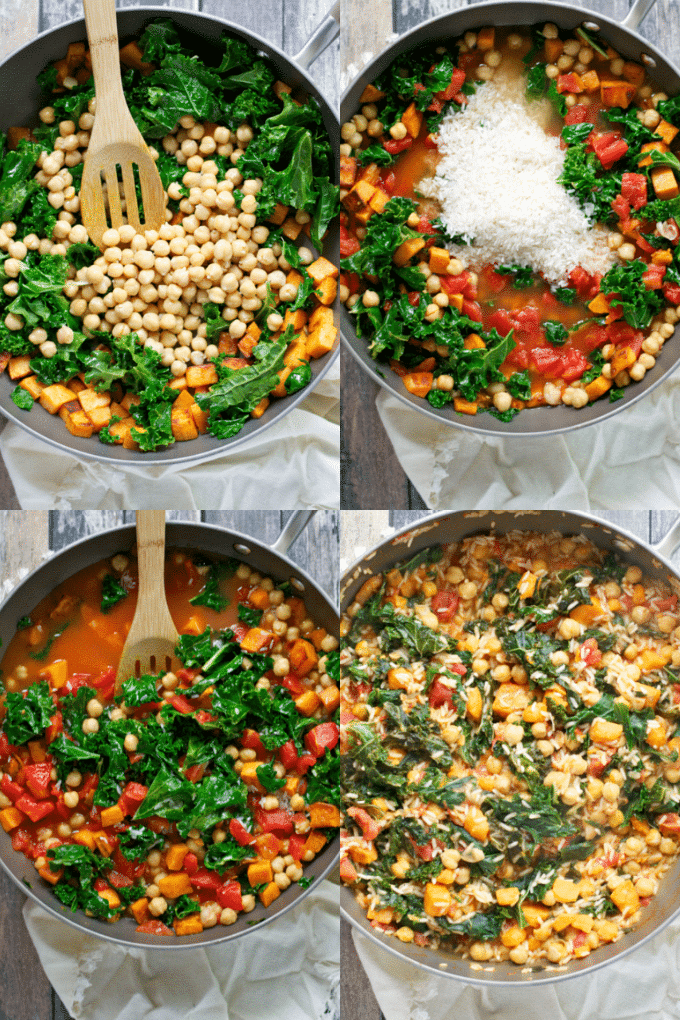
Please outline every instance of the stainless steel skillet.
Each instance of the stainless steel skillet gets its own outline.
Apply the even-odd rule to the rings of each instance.
[[[158,948],[166,950],[208,946],[242,937],[290,909],[308,893],[294,882],[266,911],[259,903],[251,914],[241,916],[234,926],[205,929],[202,933],[178,939],[137,933],[133,918],[123,918],[115,924],[108,924],[62,907],[45,883],[37,877],[31,861],[12,848],[10,835],[0,830],[0,865],[22,892],[54,916],[79,930],[126,947]],[[287,550],[315,511],[301,511],[292,516],[278,540],[271,548],[241,533],[201,523],[167,523],[167,545],[236,558],[275,580],[288,581],[304,600],[311,617],[330,632],[337,634],[338,620],[335,604],[305,571],[286,556]],[[135,526],[125,526],[87,538],[65,548],[26,577],[0,606],[0,638],[5,649],[16,632],[16,623],[59,584],[86,566],[130,548],[135,542]],[[310,889],[333,868],[337,861],[339,839],[334,839],[305,870],[314,881]]]
[[[471,511],[437,514],[413,523],[369,550],[345,572],[341,585],[341,614],[350,606],[358,589],[369,576],[383,572],[399,561],[410,558],[418,551],[432,545],[459,542],[467,537],[492,531],[502,535],[515,529],[545,533],[556,531],[565,535],[583,534],[596,545],[619,554],[625,562],[639,566],[646,575],[667,582],[675,593],[680,594],[680,573],[668,560],[680,543],[680,516],[660,544],[648,546],[629,533],[595,516],[559,511],[493,512]],[[341,915],[383,950],[433,974],[452,978],[481,986],[516,986],[524,983],[545,984],[592,972],[625,955],[657,934],[672,921],[680,917],[680,864],[678,860],[664,877],[660,892],[643,911],[640,926],[617,942],[600,947],[588,956],[555,970],[539,970],[529,973],[509,962],[495,964],[494,971],[471,971],[470,963],[443,950],[436,951],[400,942],[393,937],[381,936],[372,928],[348,887],[341,889]]]
[[[534,0],[474,4],[429,20],[402,36],[371,61],[347,89],[341,101],[341,116],[343,124],[360,109],[360,97],[366,85],[372,82],[401,54],[422,43],[440,44],[444,39],[456,39],[467,31],[487,26],[525,26],[550,21],[568,31],[581,25],[599,27],[603,38],[625,57],[648,66],[655,82],[671,96],[680,92],[680,72],[668,59],[637,32],[639,25],[656,0],[636,0],[624,21],[620,23],[601,13],[563,3],[545,3]],[[486,435],[534,437],[569,431],[606,419],[641,399],[676,369],[680,360],[680,352],[674,351],[675,339],[671,339],[656,364],[641,381],[625,388],[624,397],[611,405],[605,398],[577,411],[565,405],[525,409],[509,423],[502,423],[488,414],[469,416],[456,413],[450,403],[436,410],[427,401],[410,395],[396,374],[370,357],[366,339],[357,338],[354,318],[343,305],[340,314],[341,332],[345,347],[375,383],[411,407],[439,423]],[[492,207],[488,215],[495,215]]]
[[[339,350],[337,343],[334,351],[311,363],[312,381],[308,387],[282,399],[273,401],[260,419],[250,419],[239,434],[228,440],[218,440],[206,434],[188,443],[177,442],[165,449],[146,454],[100,443],[95,436],[88,439],[72,436],[59,418],[36,406],[31,413],[19,410],[9,397],[15,386],[4,372],[0,377],[0,413],[35,436],[75,456],[120,464],[132,464],[144,466],[198,462],[234,448],[282,418],[308,395],[329,369]],[[271,59],[281,80],[310,94],[318,101],[333,152],[338,154],[339,132],[335,104],[330,102],[308,73],[309,66],[338,35],[339,0],[335,4],[299,53],[291,58],[270,42],[228,20],[164,6],[142,6],[117,11],[117,22],[120,41],[138,37],[149,20],[170,17],[182,34],[190,37],[200,55],[206,57],[214,48],[225,30],[240,36],[258,52]],[[0,132],[13,125],[37,125],[42,96],[35,77],[48,63],[64,57],[69,43],[86,39],[85,22],[80,18],[43,33],[5,59],[0,65],[0,94],[3,98],[0,114]],[[324,243],[323,254],[337,264],[338,225],[331,224]]]

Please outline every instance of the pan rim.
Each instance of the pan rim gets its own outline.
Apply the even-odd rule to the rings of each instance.
[[[281,422],[308,397],[312,395],[318,385],[338,359],[341,343],[337,341],[325,364],[313,376],[307,387],[278,401],[280,408],[269,420],[260,419],[244,436],[243,431],[228,440],[208,437],[215,442],[215,447],[196,453],[183,453],[178,441],[160,450],[146,453],[127,450],[121,445],[108,446],[95,440],[95,452],[83,447],[87,441],[73,447],[52,436],[45,435],[10,407],[0,406],[0,414],[34,439],[78,460],[82,458],[105,463],[124,471],[150,466],[171,469],[176,465],[187,465],[203,463],[229,454]],[[243,37],[257,51],[265,47],[274,52],[290,71],[301,76],[320,98],[339,130],[339,111],[329,100],[323,88],[315,82],[308,70],[300,66],[278,45],[258,36],[250,30],[220,16],[181,8],[142,5],[117,9],[116,18],[144,16],[151,18],[167,17],[181,23],[182,18],[220,25],[225,29]],[[70,19],[37,34],[29,41],[15,48],[0,61],[0,67],[56,32],[82,25],[82,35],[86,36],[84,17]],[[8,396],[4,403],[12,404]]]
[[[57,900],[43,902],[31,887],[24,884],[11,870],[0,852],[0,867],[22,894],[48,913],[50,917],[66,923],[83,935],[101,939],[127,949],[174,951],[204,949],[233,942],[271,923],[295,907],[337,867],[340,852],[338,835],[336,850],[329,862],[309,886],[274,913],[268,914],[250,927],[230,933],[229,927],[223,927],[224,934],[208,939],[190,936],[183,941],[160,936],[147,936],[159,940],[154,942],[142,942],[132,941],[115,932],[116,925],[109,925],[103,922],[101,932],[84,926],[79,919],[80,912],[69,912],[65,906],[60,911]],[[173,544],[172,533],[188,529],[197,533],[197,540],[206,531],[227,537],[232,545],[242,544],[251,549],[280,558],[308,586],[310,591],[322,597],[334,613],[338,614],[338,605],[304,568],[300,567],[284,553],[273,550],[262,541],[240,531],[209,522],[187,521],[166,521],[166,532],[169,546]],[[73,555],[78,548],[106,536],[135,537],[135,522],[123,524],[84,536],[48,556],[16,584],[0,601],[0,616],[19,589],[31,584],[37,573],[62,556]],[[236,557],[245,556],[234,549]],[[330,843],[326,852],[333,847]]]
[[[340,900],[340,912],[343,919],[354,929],[384,951],[416,968],[437,976],[485,988],[519,989],[528,986],[548,985],[579,977],[584,978],[632,953],[659,935],[671,924],[680,918],[680,893],[676,909],[645,936],[618,951],[609,958],[594,962],[579,970],[546,974],[542,969],[514,979],[477,977],[470,966],[470,974],[460,974],[441,967],[445,959],[435,956],[433,963],[412,959],[393,942],[393,937],[380,938],[371,928],[364,917],[357,919],[345,905],[357,903],[349,886],[341,883]],[[340,581],[340,617],[348,604],[344,594],[358,577],[357,570],[380,550],[412,531],[428,524],[437,524],[447,517],[466,518],[483,522],[486,518],[493,519],[503,514],[517,520],[517,530],[531,530],[530,523],[524,528],[521,518],[525,517],[529,523],[538,511],[490,511],[442,511],[419,518],[394,531],[367,550],[344,571]],[[547,510],[539,514],[571,515],[583,521],[585,525],[595,525],[619,536],[639,550],[657,560],[664,569],[680,581],[680,570],[665,556],[625,528],[590,512]],[[403,557],[397,555],[385,569]]]
[[[399,391],[395,380],[381,375],[377,368],[382,363],[363,360],[359,337],[345,333],[352,321],[342,305],[340,311],[340,334],[343,347],[360,367],[387,396],[394,396],[404,405],[425,416],[438,425],[489,438],[517,441],[562,435],[606,421],[635,404],[654,390],[680,368],[680,351],[672,364],[643,388],[625,387],[637,390],[611,405],[601,399],[588,407],[599,411],[593,417],[560,426],[536,428],[530,426],[512,431],[501,428],[503,424],[487,414],[483,420],[492,423],[485,427],[461,419],[470,416],[456,415],[451,404],[438,409],[432,408],[427,401]],[[484,2],[435,15],[401,35],[372,58],[347,85],[340,99],[341,119],[350,93],[366,73],[390,54],[392,60],[411,47],[404,44],[415,35],[431,30],[435,25],[472,10],[480,12],[480,25],[485,11],[492,8],[496,10],[516,4],[519,0],[484,0]],[[645,51],[669,67],[680,77],[680,68],[637,30],[631,29],[602,12],[552,0],[520,0],[522,8],[535,8],[537,22],[549,18],[551,9],[579,14],[580,22],[591,20],[618,31],[624,31],[628,36],[644,45]],[[523,409],[528,411],[551,413],[549,407]],[[680,330],[671,339],[680,340]]]

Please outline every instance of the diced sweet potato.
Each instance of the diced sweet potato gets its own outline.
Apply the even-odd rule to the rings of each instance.
[[[642,158],[638,160],[638,166],[651,165],[652,161],[650,153],[653,150],[664,152],[668,151],[668,145],[662,141],[654,142],[646,143],[641,147],[640,151]]]
[[[303,847],[303,855],[310,850],[314,855],[318,854],[327,842],[327,839],[323,833],[315,830],[311,832],[307,838]]]
[[[138,394],[130,393],[126,393],[121,402],[121,406],[129,413],[132,406],[137,406],[141,403],[141,399]]]
[[[23,813],[15,807],[11,806],[0,810],[0,822],[5,832],[9,832],[20,825],[24,817]]]
[[[431,391],[434,380],[433,372],[407,372],[402,377],[404,385],[409,392],[420,397],[424,397]]]
[[[628,107],[636,91],[636,86],[629,82],[624,81],[603,79],[600,83],[600,90],[602,105],[607,108],[620,107],[624,109]]]
[[[621,724],[608,721],[597,717],[592,723],[589,730],[590,740],[596,743],[617,743],[623,732],[623,727]]]
[[[53,872],[48,863],[44,865],[44,866],[38,869],[38,874],[45,880],[54,885],[63,877],[64,869],[60,868]],[[119,903],[111,903],[111,906],[116,906],[120,904],[120,898],[114,892],[114,890],[106,890],[106,892],[114,893],[114,894]],[[98,894],[104,898],[107,898],[103,892]]]
[[[545,38],[544,46],[547,63],[556,63],[564,48],[564,43],[559,39],[551,39]]]
[[[584,626],[588,627],[593,625],[595,621],[602,617],[604,610],[602,605],[597,598],[591,597],[591,602],[588,604],[582,604],[575,607],[569,614],[570,618],[580,623]]]
[[[457,412],[472,415],[476,415],[478,406],[476,402],[470,402],[461,397],[454,397],[454,408]]]
[[[263,648],[270,644],[273,636],[271,632],[258,627],[252,627],[247,632],[241,641],[241,648],[246,652],[258,652]]]
[[[423,902],[423,909],[430,917],[438,917],[445,916],[452,902],[451,892],[446,886],[430,882],[426,884]]]
[[[307,266],[307,272],[317,284],[321,283],[325,278],[329,277],[337,279],[339,272],[338,268],[331,262],[322,256]]]
[[[138,43],[136,41],[132,41],[120,49],[120,61],[124,66],[133,68],[139,71],[144,75],[150,75],[155,69],[154,64],[143,61],[143,55]]]
[[[332,308],[320,304],[310,318],[310,324],[317,311],[327,313],[323,319],[317,319],[315,324],[308,334],[306,340],[306,352],[309,358],[319,358],[326,354],[333,348],[337,335],[337,329],[334,324]]]
[[[166,853],[166,866],[169,871],[181,871],[184,861],[189,849],[187,844],[171,844]]]
[[[327,712],[331,713],[335,711],[339,705],[340,701],[340,693],[339,688],[335,685],[322,689],[319,693],[319,697]]]
[[[621,372],[632,366],[637,359],[634,349],[629,345],[618,345],[611,361],[611,373],[613,379]]]
[[[102,826],[107,827],[111,826],[123,821],[125,816],[123,810],[117,805],[107,808],[103,808],[101,812],[101,822]]]
[[[290,325],[296,333],[302,332],[307,322],[307,313],[301,309],[294,311],[287,309],[284,316],[283,331]]]
[[[666,145],[670,145],[675,138],[680,129],[662,119],[654,130],[654,134],[658,135]]]
[[[171,411],[171,427],[174,438],[178,441],[189,441],[198,437],[198,430],[191,412],[186,408],[178,408],[173,404]]]
[[[413,101],[402,114],[401,121],[406,128],[411,138],[416,139],[419,135],[423,119],[423,113],[417,109]]]
[[[148,908],[149,900],[146,896],[134,901],[130,906],[130,910],[137,923],[140,924],[147,920],[149,915]]]
[[[466,705],[466,712],[474,722],[479,722],[481,718],[483,706],[483,699],[481,693],[478,688],[472,687],[469,692]]]
[[[266,860],[258,860],[249,865],[247,871],[248,881],[251,886],[255,886],[264,883],[268,883],[273,881],[273,873],[270,861]]]
[[[653,167],[650,174],[652,182],[657,198],[661,200],[668,200],[677,197],[680,192],[673,170],[668,167],[660,166],[658,167]]]
[[[274,92],[281,101],[284,94],[290,94],[292,90],[291,86],[277,80],[272,87]]]
[[[307,717],[312,715],[319,706],[320,700],[317,694],[313,691],[306,691],[295,699],[295,704],[297,709],[300,714]]]
[[[466,337],[463,345],[466,350],[485,349],[486,345],[485,341],[476,333],[471,333]]]
[[[477,35],[477,48],[484,51],[493,49],[495,38],[495,28],[491,26],[480,30]]]
[[[376,188],[369,201],[369,208],[374,213],[381,213],[388,202],[391,196],[389,195],[379,187]]]
[[[173,922],[174,931],[177,936],[182,936],[192,934],[197,934],[205,930],[200,919],[200,913],[195,913],[183,918],[176,918]]]
[[[385,97],[385,93],[381,91],[371,84],[368,84],[363,91],[360,100],[360,104],[366,104],[373,103]]]
[[[63,686],[66,682],[68,678],[68,664],[66,659],[61,659],[48,665],[41,671],[41,676],[45,676],[50,682],[52,687],[57,689]]]
[[[90,419],[77,400],[73,400],[61,406],[58,413],[64,422],[68,431],[73,435],[88,438],[92,435],[94,427]]]
[[[612,380],[600,375],[585,387],[589,401],[593,401],[601,396],[610,389],[612,385]]]
[[[600,80],[596,71],[591,69],[581,75],[581,80],[584,91],[590,94],[597,92],[600,88]]]
[[[619,884],[611,891],[610,896],[612,901],[622,913],[629,914],[633,914],[639,909],[640,903],[638,894],[631,880],[627,880]]]
[[[511,714],[517,712],[522,712],[529,704],[531,698],[531,694],[527,687],[508,682],[504,682],[497,687],[492,707],[495,714],[505,718]]]
[[[291,368],[297,367],[308,360],[306,345],[304,335],[293,340],[289,345],[284,356],[284,366]]]
[[[588,307],[595,315],[607,314],[609,311],[609,303],[604,294],[600,292],[589,302]]]
[[[9,376],[12,380],[21,379],[31,374],[30,361],[31,355],[23,355],[21,356],[13,357],[9,360],[8,367],[8,372]]]
[[[196,402],[193,402],[189,408],[189,410],[193,419],[199,434],[206,434],[208,430],[208,424],[209,412],[202,410]]]
[[[410,238],[406,240],[399,245],[393,255],[393,260],[396,265],[403,268],[410,260],[414,256],[425,247],[426,241],[422,236],[417,238]]]
[[[429,251],[429,268],[432,273],[443,274],[447,272],[450,259],[450,255],[447,249],[436,247],[432,247]]]
[[[348,156],[340,156],[340,185],[342,188],[351,189],[356,181],[358,162],[356,158]]]
[[[77,395],[82,391],[87,388],[83,382],[76,376],[67,383],[68,388]]]
[[[281,893],[279,886],[274,881],[270,881],[266,886],[259,894],[259,897],[264,907],[268,907]]]
[[[178,872],[166,876],[157,880],[157,884],[159,888],[161,895],[165,897],[176,898],[182,895],[190,894],[193,891],[190,880],[189,875],[184,872]]]
[[[46,388],[46,384],[42,383],[36,376],[30,376],[23,379],[19,384],[19,386],[27,391],[35,400],[39,399],[41,392]]]
[[[289,207],[277,202],[274,212],[267,219],[267,221],[279,226],[283,224],[287,216]]]
[[[288,216],[281,227],[282,234],[291,240],[296,240],[303,229],[304,224],[298,222],[294,216]]]
[[[250,412],[250,416],[257,419],[262,416],[269,405],[270,401],[269,397],[265,395],[258,403]]]
[[[110,407],[98,407],[86,413],[93,426],[94,431],[98,432],[104,427],[108,425],[112,417]]]
[[[306,676],[316,665],[318,661],[318,655],[312,643],[302,638],[298,638],[293,643],[288,653],[288,657],[292,670],[300,676]]]
[[[623,77],[629,82],[638,87],[642,84],[645,74],[645,69],[641,65],[631,61],[625,61],[623,68]]]
[[[53,384],[43,389],[38,398],[42,406],[52,414],[56,414],[62,406],[73,399],[73,393],[65,386],[61,384]]]
[[[331,306],[337,295],[337,281],[331,277],[326,277],[318,286],[315,293],[319,301],[324,305]]]
[[[258,340],[247,333],[238,341],[238,348],[241,354],[246,358],[250,358],[254,347],[257,346]]]
[[[217,382],[217,371],[213,364],[206,364],[198,366],[189,366],[185,376],[187,385],[192,388],[207,385],[209,386]]]

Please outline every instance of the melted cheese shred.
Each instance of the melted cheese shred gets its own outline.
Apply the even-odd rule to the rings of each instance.
[[[559,138],[546,134],[544,127],[550,115],[548,101],[530,102],[524,97],[525,79],[521,74],[499,74],[491,81],[479,85],[463,110],[446,115],[440,127],[438,149],[442,155],[434,177],[419,182],[418,190],[427,197],[436,198],[442,207],[442,219],[451,235],[462,235],[470,244],[449,246],[450,251],[470,268],[479,269],[486,265],[528,265],[554,286],[566,286],[569,272],[579,264],[590,273],[605,273],[616,258],[607,245],[607,229],[599,225],[591,226],[576,200],[558,183],[565,157]]]

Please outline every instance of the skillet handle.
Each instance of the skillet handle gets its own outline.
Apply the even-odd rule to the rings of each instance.
[[[661,541],[652,546],[653,550],[660,555],[670,560],[673,554],[680,545],[680,516],[678,516],[669,530]]]
[[[621,22],[621,26],[625,29],[636,31],[641,23],[654,5],[657,0],[636,0],[625,19]]]
[[[336,0],[325,18],[317,27],[300,52],[292,58],[294,62],[306,70],[337,37],[340,30],[340,0]]]
[[[274,552],[285,555],[290,547],[312,518],[318,511],[314,510],[301,510],[293,512],[277,540],[271,547]]]

